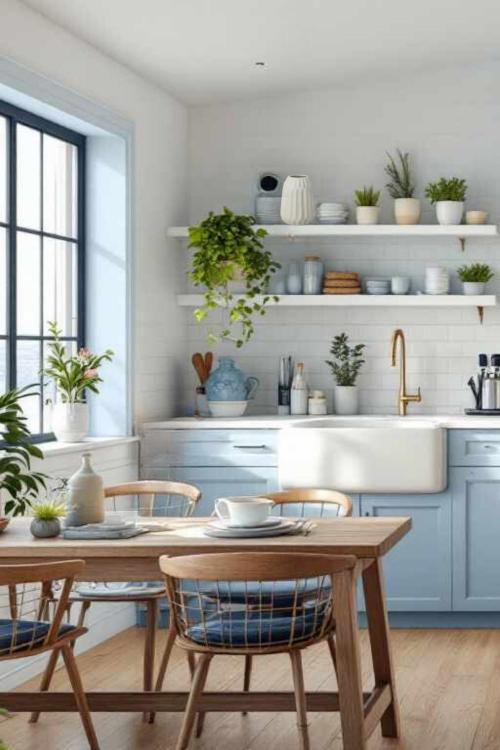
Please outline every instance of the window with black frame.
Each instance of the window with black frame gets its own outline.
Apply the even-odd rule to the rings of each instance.
[[[54,397],[53,387],[43,384],[40,373],[47,356],[47,346],[51,339],[48,325],[50,321],[56,321],[68,346],[75,350],[84,343],[85,298],[84,279],[84,188],[85,136],[0,101],[0,391],[39,382],[39,395],[22,401],[33,434],[43,439],[49,437],[50,424],[48,404]]]

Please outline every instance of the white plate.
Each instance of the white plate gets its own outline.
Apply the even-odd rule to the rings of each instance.
[[[297,531],[297,522],[292,523],[276,527],[251,529],[245,528],[218,528],[211,524],[207,524],[204,530],[206,536],[220,538],[256,538],[278,536],[294,533]]]
[[[289,525],[290,523],[295,524],[295,519],[291,519],[271,516],[259,525],[248,526],[244,526],[233,523],[227,520],[216,518],[208,523],[223,529],[243,529],[250,530],[271,528],[281,526],[285,524]]]

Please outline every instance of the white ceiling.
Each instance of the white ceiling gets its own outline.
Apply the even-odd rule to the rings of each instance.
[[[374,79],[377,75],[425,66],[484,61],[498,56],[500,49],[500,3],[495,0],[301,0],[24,0],[25,4],[37,10],[110,56],[152,80],[184,101],[192,104],[239,99],[338,84],[360,76]],[[266,67],[255,67],[257,60],[267,61]]]

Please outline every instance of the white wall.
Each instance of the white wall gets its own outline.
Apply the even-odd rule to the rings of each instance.
[[[500,63],[484,67],[443,70],[397,77],[353,88],[345,87],[291,96],[194,109],[191,116],[190,164],[190,221],[198,221],[210,209],[219,210],[225,204],[240,212],[252,212],[256,175],[268,169],[280,174],[309,173],[318,200],[338,200],[352,204],[352,190],[366,184],[384,187],[385,150],[410,150],[417,175],[419,197],[427,181],[443,176],[465,176],[469,185],[468,206],[488,209],[492,223],[500,223],[500,100],[498,96]],[[475,367],[477,352],[500,352],[500,309],[486,310],[484,327],[478,326],[476,310],[346,309],[274,309],[259,326],[255,338],[238,357],[248,374],[258,375],[263,383],[253,410],[272,409],[276,403],[277,355],[290,353],[305,362],[312,386],[330,389],[332,380],[324,363],[332,336],[345,329],[355,340],[367,343],[367,362],[361,379],[363,411],[385,413],[394,409],[398,375],[389,367],[389,344],[392,328],[402,325],[408,337],[410,388],[421,385],[424,398],[422,405],[410,407],[412,412],[458,412],[471,401],[465,383]],[[282,262],[318,252],[329,268],[381,275],[411,275],[419,289],[426,264],[438,262],[453,269],[464,262],[487,261],[496,269],[498,276],[489,288],[500,293],[500,240],[470,241],[463,256],[455,240],[338,240],[326,242],[295,242],[270,245]],[[189,326],[189,351],[206,348],[203,329],[193,324]],[[391,221],[391,199],[384,194],[381,221]],[[189,378],[185,391],[186,404],[190,404],[194,378],[188,366]],[[434,221],[432,208],[425,203],[423,223]]]
[[[180,272],[178,248],[174,245],[167,247],[165,236],[168,225],[185,222],[186,189],[187,115],[186,109],[167,94],[15,0],[3,0],[2,5],[2,22],[0,26],[0,50],[3,55],[39,74],[46,77],[132,121],[135,133],[135,172],[133,206],[135,234],[134,239],[134,264],[135,400],[135,421],[139,422],[145,419],[170,415],[176,411],[179,387],[179,370],[184,354],[184,313],[177,308],[174,298]],[[111,303],[113,292],[111,288],[109,292]]]

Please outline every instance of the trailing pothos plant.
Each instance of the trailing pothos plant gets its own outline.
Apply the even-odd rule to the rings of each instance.
[[[24,514],[31,506],[41,489],[45,487],[45,475],[31,470],[31,458],[43,459],[43,452],[31,442],[31,434],[20,402],[24,398],[36,395],[33,385],[24,388],[12,390],[0,396],[0,487],[7,495],[4,505],[5,513],[15,516]]]
[[[204,321],[210,313],[219,308],[224,312],[224,322],[216,331],[211,330],[207,336],[211,344],[221,340],[230,340],[240,349],[254,334],[253,316],[264,315],[266,306],[271,301],[278,301],[277,297],[268,293],[271,276],[281,265],[272,258],[271,253],[265,249],[262,241],[267,233],[264,229],[254,229],[255,220],[252,216],[238,215],[225,207],[222,214],[210,213],[200,224],[189,228],[189,248],[195,248],[189,277],[195,286],[206,288],[203,305],[193,312],[198,322]],[[231,292],[230,283],[239,272],[245,282],[245,292]]]

